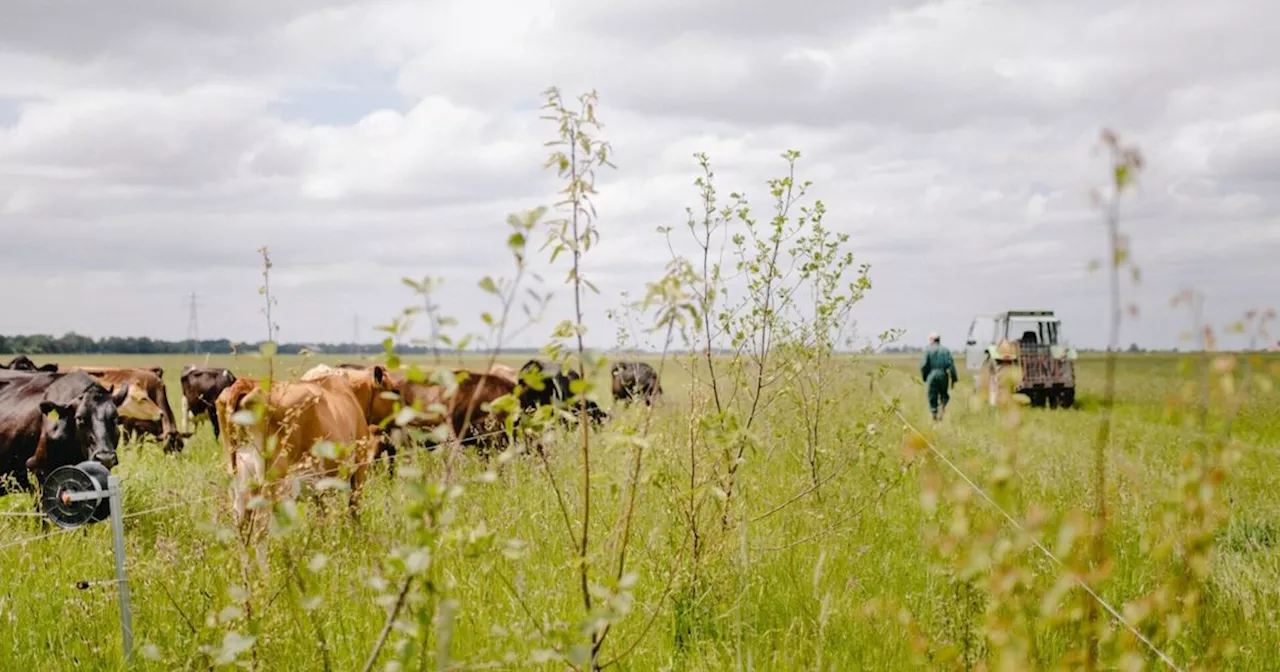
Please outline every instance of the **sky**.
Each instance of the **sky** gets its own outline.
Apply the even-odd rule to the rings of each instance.
[[[258,341],[265,336],[258,247],[269,246],[281,341],[377,340],[374,329],[417,301],[401,277],[442,277],[437,303],[468,328],[499,306],[476,286],[481,276],[512,277],[506,217],[556,200],[557,177],[542,166],[557,128],[540,117],[541,91],[555,85],[569,98],[594,89],[616,169],[603,169],[597,179],[598,245],[584,255],[584,273],[600,290],[584,298],[588,345],[614,345],[617,330],[605,313],[659,278],[672,253],[657,227],[675,226],[677,252],[688,251],[685,208],[698,206],[696,151],[710,154],[720,195],[744,192],[762,220],[769,218],[768,180],[785,172],[784,150],[801,151],[797,172],[858,261],[871,264],[872,290],[853,310],[860,335],[904,328],[904,342],[919,345],[936,329],[949,344],[961,343],[972,317],[1010,309],[1055,309],[1071,342],[1088,348],[1106,345],[1108,312],[1106,275],[1088,269],[1106,250],[1105,226],[1089,194],[1108,182],[1107,157],[1097,141],[1104,126],[1141,150],[1147,167],[1121,205],[1123,228],[1143,275],[1123,292],[1141,311],[1122,326],[1122,345],[1175,347],[1190,318],[1169,300],[1185,288],[1203,292],[1210,321],[1223,326],[1248,310],[1280,305],[1280,3],[1092,0],[801,2],[705,0],[608,3],[585,0],[220,0],[8,1],[0,38],[0,332],[187,337],[189,295],[197,294],[200,337]],[[573,308],[562,257],[533,288],[554,295],[542,320],[510,342],[538,345]]]

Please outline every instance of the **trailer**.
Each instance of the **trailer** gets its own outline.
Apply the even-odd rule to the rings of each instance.
[[[1034,407],[1070,408],[1075,402],[1075,386],[1074,364],[1077,358],[1077,351],[1065,343],[1061,335],[1061,321],[1050,310],[1018,310],[1004,312],[991,316],[977,316],[971,323],[966,342],[965,361],[967,370],[973,372],[980,397],[985,385],[989,404],[995,405],[1001,377],[1010,373],[1014,376],[1016,392],[1027,396]]]

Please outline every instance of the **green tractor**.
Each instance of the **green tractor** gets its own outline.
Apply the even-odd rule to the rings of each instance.
[[[996,405],[999,379],[1007,373],[1012,373],[1016,382],[1015,392],[1026,396],[1033,407],[1069,408],[1075,403],[1075,385],[1074,364],[1077,357],[1076,351],[1061,340],[1061,323],[1052,311],[1007,311],[991,317],[979,316],[970,324],[965,353],[966,369],[973,373],[979,394],[985,384],[989,404]]]

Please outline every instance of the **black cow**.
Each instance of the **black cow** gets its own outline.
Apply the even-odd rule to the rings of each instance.
[[[32,360],[24,355],[17,355],[7,364],[0,364],[0,369],[16,371],[25,371],[30,372],[34,371],[51,372],[59,370],[57,364],[47,364],[37,367]]]
[[[116,465],[119,436],[117,405],[128,397],[128,385],[120,386],[113,394],[84,372],[44,372],[0,371],[0,477],[13,476],[21,490],[32,491],[28,473],[41,480],[55,468],[94,459],[110,470]]]
[[[556,364],[538,359],[531,359],[518,372],[518,396],[522,410],[527,413],[534,411],[541,406],[563,407],[576,415],[578,406],[568,407],[567,402],[572,397],[571,386],[572,381],[580,379],[579,372],[571,369],[566,371]],[[586,402],[587,412],[592,422],[599,423],[607,419],[608,414],[589,398]],[[537,389],[533,386],[534,382],[541,380],[541,389]]]
[[[637,398],[642,398],[648,406],[653,400],[663,394],[658,374],[652,366],[644,362],[631,362],[621,361],[614,364],[611,370],[613,399],[627,401]]]
[[[183,415],[184,424],[189,418],[194,419],[204,414],[211,422],[215,438],[220,437],[220,430],[215,403],[219,394],[237,380],[236,376],[227,369],[221,368],[199,367],[188,365],[182,369],[181,380],[184,401],[188,411]]]

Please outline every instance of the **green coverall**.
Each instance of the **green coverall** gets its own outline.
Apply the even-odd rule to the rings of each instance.
[[[921,366],[921,373],[927,389],[928,399],[931,413],[935,419],[941,419],[944,410],[949,400],[949,390],[958,380],[958,374],[950,350],[937,343],[931,343],[925,350]]]

